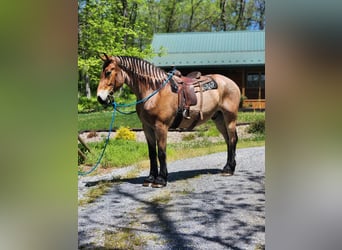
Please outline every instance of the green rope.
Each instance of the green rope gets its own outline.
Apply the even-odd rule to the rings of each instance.
[[[106,148],[109,142],[111,131],[112,133],[112,130],[115,118],[116,108],[116,103],[113,103],[114,111],[113,109],[112,119],[110,125],[109,131],[105,142],[104,147],[96,163],[90,170],[85,172],[79,171],[78,170],[78,175],[84,176],[89,174],[96,170],[102,159]]]

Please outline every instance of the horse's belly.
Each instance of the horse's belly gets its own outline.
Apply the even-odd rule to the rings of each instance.
[[[187,128],[200,125],[206,122],[213,116],[215,112],[203,113],[202,112],[202,116],[197,110],[191,110],[191,106],[190,108],[190,115],[191,119],[189,119],[183,118],[179,126],[178,127],[182,129],[187,129]]]
[[[190,106],[190,115],[191,119],[187,119],[183,118],[181,124],[180,122],[179,128],[185,129],[191,127],[195,125],[197,126],[202,124],[209,120],[216,112],[218,108],[219,97],[219,93],[215,90],[211,90],[202,93],[202,97],[198,92],[197,95],[197,99],[198,97],[197,104],[194,106]],[[203,97],[203,100],[200,99]]]

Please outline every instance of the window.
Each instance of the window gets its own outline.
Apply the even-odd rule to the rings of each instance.
[[[247,88],[259,88],[259,74],[255,73],[249,73],[247,76]]]
[[[264,99],[265,97],[265,74],[262,72],[250,72],[252,73],[247,73],[247,77],[245,93],[248,99]]]

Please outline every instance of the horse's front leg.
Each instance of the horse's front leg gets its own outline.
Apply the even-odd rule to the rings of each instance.
[[[156,139],[155,134],[153,129],[144,125],[143,124],[143,128],[146,139],[147,140],[148,148],[150,163],[150,171],[149,175],[144,181],[143,186],[149,186],[154,183],[158,175],[157,153],[156,150]]]
[[[156,187],[158,188],[163,187],[167,185],[167,181],[168,173],[166,159],[166,152],[167,138],[168,128],[166,125],[162,124],[158,124],[156,127],[156,135],[158,151],[158,156],[160,167],[160,171],[158,176],[155,181],[152,185],[152,187]]]

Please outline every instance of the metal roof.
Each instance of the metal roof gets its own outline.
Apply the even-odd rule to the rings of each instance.
[[[229,65],[233,66],[240,65],[265,65],[265,31],[230,31],[228,32],[201,32],[179,33],[163,33],[155,34],[152,43],[152,47],[155,51],[159,51],[160,47],[166,49],[166,55],[154,57],[151,62],[157,66],[172,66],[170,65],[181,66],[218,65]]]

